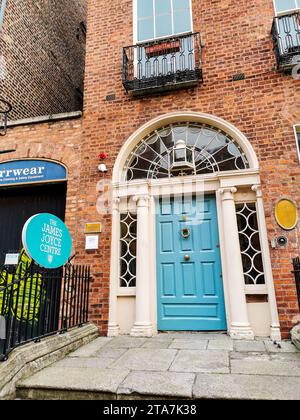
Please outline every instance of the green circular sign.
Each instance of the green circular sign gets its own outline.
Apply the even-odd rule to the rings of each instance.
[[[71,254],[72,248],[72,239],[68,229],[64,223],[57,217],[51,214],[46,213],[32,216],[26,223],[23,228],[22,235],[22,241],[26,252],[39,266],[49,269],[53,269],[63,266],[68,260]]]

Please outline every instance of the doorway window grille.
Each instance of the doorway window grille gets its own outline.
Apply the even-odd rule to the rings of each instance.
[[[258,223],[257,212],[255,203],[245,203],[241,204],[237,204],[236,206],[238,227],[244,274],[246,285],[261,285],[265,284],[265,278],[263,264],[259,230]]]
[[[137,225],[137,215],[128,211],[127,213],[121,214],[121,220],[120,218],[121,225],[120,254],[120,287],[125,288],[136,287],[136,261]]]

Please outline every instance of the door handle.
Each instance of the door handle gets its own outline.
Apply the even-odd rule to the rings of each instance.
[[[186,262],[190,261],[190,256],[189,255],[185,255],[184,258],[184,259]]]

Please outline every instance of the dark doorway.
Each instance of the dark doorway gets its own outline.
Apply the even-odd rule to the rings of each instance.
[[[55,215],[64,221],[65,219],[66,195],[66,183],[58,183],[54,184],[49,184],[34,186],[29,186],[17,188],[4,188],[0,189],[0,265],[4,264],[6,253],[19,252],[22,246],[21,237],[23,227],[26,221],[32,216],[39,213],[50,213]]]

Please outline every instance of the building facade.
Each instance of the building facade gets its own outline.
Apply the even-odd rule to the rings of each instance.
[[[121,0],[109,2],[89,0],[83,119],[11,128],[5,138],[6,146],[16,148],[16,152],[4,159],[44,159],[57,162],[67,168],[66,222],[71,229],[77,261],[91,265],[93,278],[90,294],[90,320],[96,324],[103,335],[131,334],[135,336],[150,336],[160,331],[226,331],[235,339],[251,339],[255,336],[270,336],[274,339],[287,338],[293,325],[299,321],[299,307],[295,281],[292,271],[292,258],[299,255],[299,231],[297,215],[292,212],[300,204],[299,118],[300,5],[298,1],[240,1],[238,5],[232,0],[216,2],[205,0]],[[102,223],[101,233],[88,231],[92,223]],[[99,237],[99,245],[86,246],[90,236]]]
[[[295,134],[299,120],[299,77],[292,76],[290,69],[299,61],[299,4],[287,2],[240,1],[237,8],[235,1],[182,0],[161,2],[134,0],[109,4],[99,1],[89,2],[85,98],[85,108],[79,217],[82,224],[98,220],[103,223],[99,252],[87,256],[97,272],[92,288],[91,319],[97,323],[103,333],[116,334],[150,335],[160,330],[188,330],[227,329],[232,336],[241,338],[255,335],[287,336],[299,310],[291,260],[299,251],[299,229],[282,230],[275,219],[274,212],[277,202],[286,197],[299,207],[299,155]],[[97,192],[96,184],[103,179],[112,182],[112,215],[99,215],[94,204],[106,187],[100,183]],[[191,148],[194,157],[191,166],[172,168],[172,152],[180,139]],[[108,174],[102,175],[98,172],[98,152],[107,153]],[[181,191],[187,191],[187,207],[199,209],[189,213],[181,204]],[[83,259],[87,258],[82,235],[79,251]],[[198,208],[194,196],[204,191],[204,198]],[[281,247],[276,240],[281,236],[287,237],[287,244]],[[282,24],[288,26],[287,40]],[[204,219],[197,225],[197,217]]]

